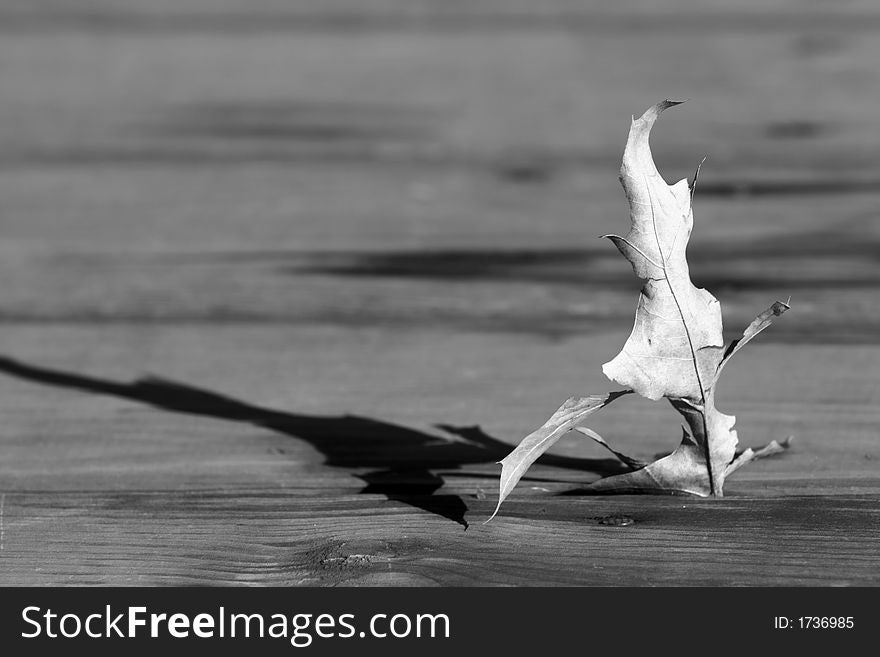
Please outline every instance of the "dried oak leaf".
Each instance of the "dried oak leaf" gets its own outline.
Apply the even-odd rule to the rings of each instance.
[[[741,339],[724,349],[721,310],[718,300],[706,290],[695,287],[690,279],[686,250],[693,225],[692,191],[686,179],[668,186],[655,167],[649,144],[650,131],[662,111],[680,103],[666,100],[655,105],[632,123],[624,154],[620,177],[630,208],[632,226],[627,236],[607,236],[630,262],[637,277],[644,281],[637,307],[633,330],[620,353],[603,367],[603,372],[612,380],[654,401],[665,396],[685,419],[685,434],[679,447],[672,454],[634,472],[603,479],[591,486],[594,490],[625,489],[682,492],[700,495],[722,495],[724,481],[736,454],[737,433],[734,429],[735,417],[721,413],[715,407],[714,392],[718,376],[729,358],[789,307],[778,301],[752,321]]]
[[[531,464],[570,429],[577,429],[614,453],[632,472],[601,479],[590,486],[591,490],[679,493],[722,496],[725,478],[748,461],[785,450],[790,442],[772,443],[756,452],[748,448],[737,457],[735,419],[716,410],[714,400],[715,383],[728,360],[790,306],[778,301],[755,318],[741,338],[725,348],[722,337],[722,321],[719,301],[707,291],[692,285],[685,253],[693,224],[691,204],[693,190],[685,179],[668,186],[657,170],[649,146],[650,131],[662,111],[681,103],[666,100],[648,109],[639,119],[633,119],[624,153],[620,177],[630,208],[632,226],[627,236],[607,235],[631,264],[637,277],[643,280],[632,332],[618,355],[602,367],[605,375],[628,389],[599,396],[569,399],[543,426],[525,438],[503,461],[498,504],[492,517]],[[685,420],[683,441],[673,453],[648,465],[613,450],[601,436],[577,423],[618,397],[633,391],[654,401],[666,397]]]

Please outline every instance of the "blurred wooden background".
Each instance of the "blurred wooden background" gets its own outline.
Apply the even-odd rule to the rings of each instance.
[[[871,1],[799,1],[357,0],[1,0],[0,22],[0,584],[596,584],[879,584],[880,303],[880,6]],[[570,396],[610,390],[600,371],[629,333],[638,286],[626,262],[598,235],[626,230],[627,212],[616,174],[631,115],[666,97],[692,100],[663,115],[653,138],[655,158],[668,181],[690,176],[704,154],[690,252],[693,279],[720,298],[731,337],[774,299],[792,297],[792,310],[741,354],[722,379],[718,404],[736,417],[743,447],[795,435],[792,451],[745,468],[728,483],[725,499],[579,496],[577,487],[615,468],[598,447],[570,437],[529,474],[489,526],[501,456]],[[598,414],[591,425],[621,449],[645,457],[674,448],[680,434],[675,413],[663,404],[625,398]],[[603,524],[614,514],[632,518],[630,526]]]

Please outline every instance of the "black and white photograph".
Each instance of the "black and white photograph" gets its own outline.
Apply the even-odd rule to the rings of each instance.
[[[0,0],[0,587],[124,587],[441,588],[870,588],[880,583],[880,3],[867,0]],[[43,611],[24,619],[16,606],[15,632],[47,632]],[[848,627],[843,607],[827,611],[840,631]],[[419,627],[414,615],[391,626],[396,634]]]

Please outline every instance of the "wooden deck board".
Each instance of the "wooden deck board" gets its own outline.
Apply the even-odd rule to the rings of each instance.
[[[426,334],[404,340],[374,330],[363,367],[371,376],[327,381],[337,361],[353,366],[364,342],[363,330],[313,329],[162,327],[149,330],[153,357],[140,363],[156,377],[169,370],[175,379],[120,380],[98,374],[127,367],[126,345],[135,339],[127,328],[35,326],[11,329],[3,339],[27,357],[30,345],[55,366],[0,360],[0,390],[8,420],[2,431],[5,457],[0,472],[4,485],[4,583],[86,583],[417,584],[421,585],[518,584],[650,585],[669,584],[875,584],[880,482],[876,470],[875,414],[827,413],[836,403],[827,399],[818,411],[804,402],[782,402],[784,420],[773,419],[774,399],[752,400],[745,365],[771,362],[803,347],[761,346],[734,371],[723,398],[737,412],[743,444],[759,444],[767,427],[791,428],[804,413],[793,449],[781,457],[758,462],[731,479],[725,499],[583,496],[578,487],[615,467],[597,447],[574,439],[563,442],[547,464],[535,466],[489,526],[480,524],[492,511],[497,483],[496,460],[568,390],[578,389],[581,369],[594,372],[616,335],[550,343],[512,336]],[[609,408],[597,422],[605,436],[646,455],[674,447],[676,424],[662,404],[636,403]],[[515,386],[523,363],[499,358],[506,343],[514,350],[533,342],[536,380],[557,378],[555,392]],[[411,373],[412,358],[420,358],[425,372],[416,388],[387,392]],[[565,353],[582,345],[597,350],[582,363],[566,363]],[[497,391],[461,404],[457,386]],[[813,383],[811,394],[847,395],[846,382],[831,388]],[[615,527],[598,523],[614,513],[632,517],[634,525]],[[288,345],[267,368],[267,340]],[[334,394],[295,402],[301,391],[323,390]],[[318,414],[347,408],[370,409],[370,415]],[[848,416],[851,420],[832,442],[827,436]],[[803,365],[789,373],[804,386]],[[877,351],[849,347],[863,359]],[[72,365],[86,355],[86,372]],[[254,338],[231,348],[244,334]],[[867,379],[850,382],[857,391]]]
[[[462,585],[528,584],[622,586],[661,585],[877,585],[876,552],[879,495],[791,496],[776,498],[735,497],[721,501],[622,497],[588,501],[569,497],[538,498],[512,504],[506,514],[487,526],[475,525],[467,531],[435,514],[417,513],[411,507],[373,495],[301,494],[297,489],[197,492],[65,492],[7,494],[5,503],[4,578],[6,584],[174,584],[353,585],[357,584]],[[616,514],[630,516],[636,523],[620,527],[600,524],[599,519]],[[488,504],[476,504],[478,510],[487,511]]]
[[[880,99],[880,15],[869,2],[806,8],[795,2],[704,3],[697,14],[670,0],[633,19],[628,5],[612,10],[599,3],[483,1],[441,11],[430,2],[404,15],[399,1],[300,3],[189,0],[157,3],[0,4],[0,584],[561,585],[880,585],[880,398],[879,133],[873,128]],[[624,261],[596,235],[623,229],[627,213],[616,175],[629,116],[664,96],[693,98],[659,123],[652,146],[668,180],[688,176],[705,153],[690,252],[693,278],[719,297],[731,338],[774,299],[792,296],[792,310],[737,357],[719,386],[719,407],[735,416],[743,447],[795,435],[792,450],[738,471],[722,500],[581,495],[578,488],[617,467],[597,446],[568,438],[529,473],[490,525],[500,458],[569,396],[609,390],[600,366],[617,352],[629,329],[638,286]],[[594,416],[593,428],[623,450],[645,458],[674,448],[680,429],[669,405],[625,398]],[[633,519],[626,527],[600,523],[614,514]]]

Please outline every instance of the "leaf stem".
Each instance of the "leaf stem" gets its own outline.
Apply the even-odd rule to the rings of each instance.
[[[664,255],[657,226],[653,199],[647,174],[643,174],[651,210],[653,230],[660,258],[662,271],[681,318],[692,356],[695,374],[700,391],[702,406],[703,406],[701,414],[705,442],[704,446],[711,494],[715,496],[715,479],[712,466],[711,453],[709,443],[709,434],[706,413],[707,398],[706,393],[699,370],[699,362],[687,321],[680,303],[668,274],[667,267],[667,261]]]

